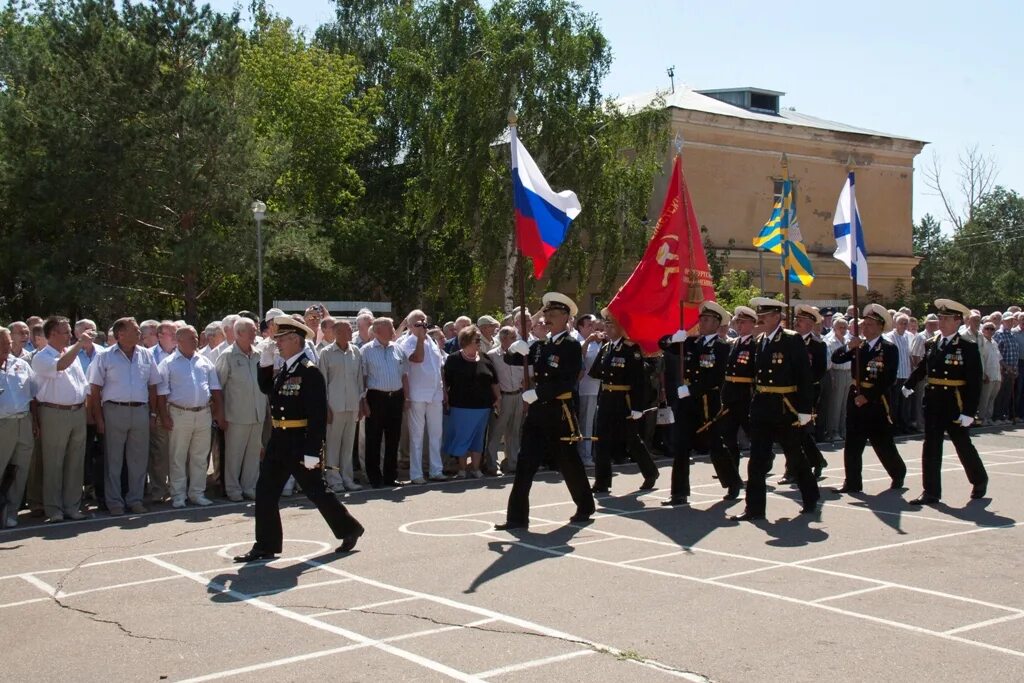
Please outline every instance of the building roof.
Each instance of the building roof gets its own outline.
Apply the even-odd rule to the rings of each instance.
[[[621,97],[616,100],[616,104],[626,110],[639,110],[655,104],[661,98],[666,108],[677,108],[742,119],[797,126],[846,133],[857,134],[926,143],[917,139],[854,126],[807,115],[791,109],[780,109],[778,115],[749,110],[722,101],[696,91],[686,86],[677,86],[675,92],[656,91]],[[749,90],[769,94],[783,94],[775,91],[749,87]],[[724,89],[722,90],[706,90],[703,92],[723,92],[736,89]]]

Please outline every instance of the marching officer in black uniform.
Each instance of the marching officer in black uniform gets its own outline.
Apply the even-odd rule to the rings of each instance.
[[[880,461],[892,480],[891,489],[903,488],[907,468],[893,440],[892,417],[887,398],[890,389],[896,380],[899,357],[897,346],[880,336],[892,329],[892,318],[887,309],[878,304],[869,304],[864,310],[864,316],[859,328],[864,337],[853,336],[844,348],[838,348],[832,355],[832,363],[851,362],[856,371],[848,396],[844,453],[845,482],[838,493],[862,492],[862,457],[866,442],[870,441]]]
[[[624,336],[624,332],[606,307],[600,312],[605,319],[606,341],[601,348],[589,372],[590,376],[601,381],[595,424],[596,445],[594,493],[610,493],[612,477],[612,459],[631,451],[644,477],[640,490],[652,490],[660,473],[639,433],[645,400],[647,379],[643,356],[640,347]]]
[[[925,343],[925,357],[905,382],[902,391],[905,397],[910,397],[917,383],[927,377],[924,400],[925,431],[922,452],[924,493],[909,503],[913,505],[936,504],[941,498],[941,466],[943,437],[947,432],[972,486],[971,499],[986,497],[988,477],[980,457],[971,440],[968,429],[974,421],[980,397],[982,373],[978,345],[960,336],[958,330],[964,319],[970,315],[970,310],[958,302],[947,299],[936,299],[939,321],[939,334]]]
[[[256,490],[255,506],[256,540],[250,551],[234,558],[237,563],[271,559],[282,550],[283,534],[278,504],[284,486],[290,476],[294,476],[304,493],[315,504],[337,538],[343,540],[337,552],[349,552],[365,530],[326,487],[323,478],[321,453],[325,438],[327,402],[326,385],[322,374],[305,353],[305,340],[314,338],[313,332],[305,325],[288,316],[274,318],[277,329],[273,343],[269,342],[262,349],[257,378],[261,391],[269,396],[272,422],[271,437],[261,464]],[[281,370],[274,376],[275,349],[285,361]]]
[[[805,458],[811,465],[815,478],[819,478],[827,463],[816,444],[814,420],[821,394],[821,382],[827,371],[827,345],[816,334],[816,330],[820,330],[823,318],[817,308],[804,304],[800,304],[795,307],[794,328],[803,340],[811,367],[812,389],[813,393],[812,404],[812,422],[801,429],[801,445]],[[787,459],[786,475],[780,480],[780,484],[790,484],[795,482]]]
[[[690,452],[697,437],[719,412],[720,392],[730,348],[718,335],[719,328],[731,320],[731,314],[715,302],[701,303],[697,337],[688,337],[683,329],[673,335],[663,337],[659,342],[667,358],[680,355],[680,344],[683,348],[684,380],[680,381],[678,366],[675,362],[666,362],[666,387],[676,386],[676,392],[668,392],[674,415],[674,447],[670,500],[661,504],[669,506],[685,505],[690,494]]]
[[[523,426],[522,442],[513,485],[508,502],[506,522],[495,526],[497,530],[527,528],[529,524],[529,494],[535,474],[545,459],[553,459],[559,467],[577,510],[569,521],[577,523],[588,522],[596,509],[585,469],[576,445],[581,438],[577,415],[576,387],[582,368],[582,352],[580,344],[568,333],[567,322],[577,314],[577,306],[569,297],[557,292],[544,294],[542,311],[550,332],[548,337],[529,346],[523,339],[513,343],[503,358],[511,364],[521,364],[509,356],[516,354],[526,356],[533,371],[535,387],[523,392],[523,400],[529,405]]]
[[[754,362],[756,311],[746,306],[737,306],[732,317],[732,323],[739,336],[733,340],[726,364],[724,381],[721,387],[721,407],[711,428],[713,436],[711,449],[712,463],[722,486],[727,489],[724,500],[737,500],[743,485],[739,471],[740,451],[737,435],[741,426],[749,436],[749,411],[753,391],[755,366]]]
[[[754,393],[750,409],[751,445],[746,492],[746,508],[744,514],[732,518],[741,522],[765,519],[766,499],[766,477],[774,461],[773,442],[781,443],[802,495],[804,513],[816,512],[820,496],[816,479],[800,445],[800,429],[810,423],[813,397],[810,363],[804,342],[797,333],[781,328],[785,303],[764,297],[751,299],[751,305],[758,313],[758,326],[765,330],[755,340],[755,370]]]

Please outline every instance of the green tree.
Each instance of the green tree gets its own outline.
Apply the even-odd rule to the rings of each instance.
[[[930,214],[926,214],[919,223],[913,226],[913,254],[920,260],[912,272],[912,281],[911,308],[915,311],[925,311],[936,297],[947,296],[949,261],[948,263],[950,240],[942,233],[940,222]]]
[[[993,191],[983,197],[976,205],[969,221],[955,233],[949,247],[948,266],[944,274],[945,296],[957,295],[976,305],[1005,305],[1024,299],[1024,275],[1019,264],[1024,263],[1024,197],[999,185]]]
[[[485,9],[478,0],[378,3],[361,0],[337,0],[337,21],[318,30],[316,42],[336,52],[356,55],[365,66],[359,88],[380,90],[382,111],[375,121],[376,141],[361,158],[360,174],[367,183],[367,194],[356,215],[350,242],[374,257],[374,268],[362,270],[361,288],[381,292],[401,306],[423,303],[439,313],[468,309],[478,304],[486,286],[516,266],[510,248],[512,226],[506,116],[510,106],[518,110],[521,136],[554,187],[574,189],[585,206],[547,272],[551,286],[590,281],[595,262],[602,264],[597,280],[610,283],[626,255],[638,255],[646,237],[643,223],[665,127],[664,112],[651,110],[629,116],[604,102],[599,88],[611,61],[610,49],[593,16],[562,0],[498,0]]]

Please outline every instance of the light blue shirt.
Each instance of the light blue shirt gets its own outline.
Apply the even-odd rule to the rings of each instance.
[[[0,367],[0,419],[28,413],[30,403],[33,397],[35,389],[35,375],[29,363],[22,359],[9,355],[7,359]]]
[[[408,358],[395,342],[391,342],[385,347],[375,338],[360,348],[363,361],[363,371],[366,378],[366,386],[367,390],[396,391],[403,388],[402,377],[408,373]]]
[[[169,403],[184,408],[198,408],[208,405],[213,390],[220,390],[221,388],[214,364],[196,351],[190,359],[185,357],[177,350],[161,362],[158,367],[161,380],[157,390],[158,395],[166,396]]]
[[[130,359],[125,354],[119,345],[116,344],[97,353],[90,365],[88,376],[90,384],[101,387],[101,402],[113,401],[120,403],[147,403],[149,398],[149,386],[159,385],[162,379],[157,364],[149,350],[141,346],[136,346]]]
[[[107,347],[100,344],[93,344],[93,355],[89,356],[84,349],[80,349],[78,356],[79,360],[86,375],[88,378],[89,368],[93,359],[102,351]]]
[[[159,365],[166,358],[170,356],[177,349],[174,349],[170,352],[165,352],[159,344],[158,344],[148,350],[152,353],[155,362]]]

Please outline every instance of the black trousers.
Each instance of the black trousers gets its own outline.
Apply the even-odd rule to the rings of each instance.
[[[368,389],[366,397],[370,414],[365,420],[366,429],[365,450],[366,473],[370,484],[375,487],[379,486],[384,482],[391,482],[397,480],[397,470],[398,448],[401,435],[401,427],[404,408],[404,392],[400,390],[392,392],[385,392]],[[381,464],[381,445],[382,439],[384,446],[383,470]]]
[[[812,471],[812,466],[807,460],[800,443],[800,428],[792,425],[793,417],[791,413],[784,413],[777,419],[757,419],[752,415],[750,423],[751,453],[748,465],[748,478],[746,490],[746,513],[764,515],[766,507],[766,477],[774,462],[773,443],[778,442],[782,447],[797,482],[804,505],[816,503],[820,497],[818,486]]]
[[[561,472],[572,499],[576,505],[576,516],[588,516],[594,513],[595,505],[585,468],[579,455],[576,443],[560,439],[576,432],[576,416],[570,402],[555,399],[544,403],[536,402],[530,406],[524,421],[520,451],[517,461],[515,477],[508,503],[506,522],[513,524],[529,524],[529,495],[536,472],[546,461],[553,460]],[[563,404],[569,411],[570,417],[566,416]]]
[[[255,511],[256,533],[256,546],[265,551],[279,554],[282,550],[283,533],[278,505],[284,485],[290,476],[294,476],[305,495],[315,504],[336,538],[341,539],[363,528],[334,495],[326,489],[320,469],[310,470],[304,467],[300,450],[288,448],[291,435],[285,435],[285,430],[274,429],[261,467],[256,487]]]
[[[688,497],[690,493],[690,452],[698,447],[698,443],[709,443],[713,452],[715,439],[705,437],[713,427],[698,435],[698,430],[712,417],[717,414],[719,406],[718,396],[704,395],[698,396],[692,395],[684,399],[675,399],[671,401],[674,416],[673,433],[673,463],[671,479],[671,498]]]
[[[738,431],[742,427],[748,435],[750,431],[749,414],[749,400],[744,400],[723,406],[724,413],[717,418],[712,427],[712,437],[711,460],[720,482],[724,488],[743,485],[739,469],[740,457],[740,449],[738,441]]]
[[[846,435],[844,454],[845,482],[846,486],[858,489],[862,488],[862,454],[869,440],[880,462],[894,483],[902,482],[906,475],[906,466],[894,442],[892,422],[886,406],[881,400],[870,402],[859,408],[855,404],[855,387],[851,387],[847,402]]]
[[[977,486],[988,482],[987,473],[978,453],[970,438],[969,430],[953,420],[948,411],[929,411],[926,403],[925,410],[925,429],[922,458],[924,493],[941,498],[941,465],[944,435],[948,434],[963,467],[971,484]]]
[[[644,424],[642,420],[629,420],[630,407],[624,399],[625,394],[613,394],[599,397],[594,432],[598,439],[595,445],[595,489],[610,489],[612,480],[612,462],[617,458],[628,454],[636,461],[645,480],[658,477],[658,469],[654,462],[646,445],[640,435],[639,428]]]

